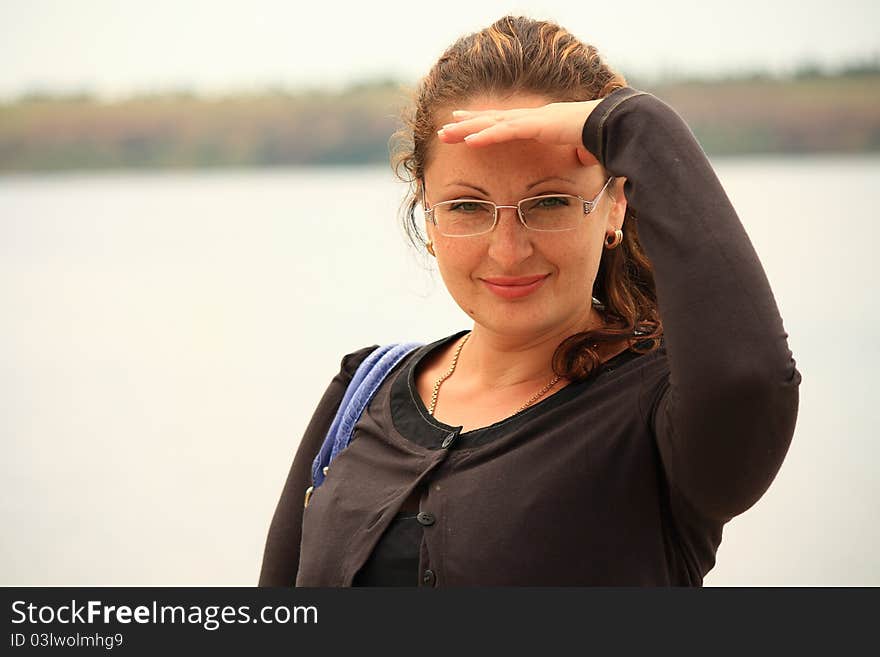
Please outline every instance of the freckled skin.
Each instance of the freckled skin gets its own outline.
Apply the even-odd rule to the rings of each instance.
[[[444,237],[428,221],[426,228],[429,238],[433,240],[439,271],[453,299],[476,323],[498,333],[523,336],[556,333],[563,327],[582,327],[590,321],[592,289],[602,252],[605,233],[622,227],[625,207],[621,184],[609,194],[603,194],[597,206],[575,230],[543,233],[526,230],[513,209],[502,209],[495,229],[489,234],[467,238]],[[608,176],[600,165],[583,166],[573,146],[549,145],[530,140],[515,140],[475,148],[464,143],[449,144],[434,140],[425,170],[425,187],[429,204],[460,197],[483,198],[505,205],[514,205],[523,198],[548,193],[576,194],[591,200],[601,189]],[[523,276],[551,274],[537,291],[519,299],[504,299],[491,292],[479,278],[495,276]],[[552,100],[528,95],[516,95],[503,98],[482,98],[460,105],[461,109],[540,107]],[[531,183],[549,176],[563,177],[571,181],[552,180],[530,188]],[[451,109],[438,115],[438,124],[447,123],[451,118]],[[485,189],[487,196],[470,187],[455,183],[461,181]]]

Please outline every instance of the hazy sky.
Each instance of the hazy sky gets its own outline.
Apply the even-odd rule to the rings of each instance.
[[[191,0],[0,0],[0,96],[7,97],[29,90],[87,90],[104,94],[186,87],[209,92],[277,85],[342,84],[352,80],[389,74],[410,81],[423,74],[449,43],[462,34],[481,28],[508,12],[558,21],[583,40],[595,44],[611,64],[626,74],[651,76],[664,72],[708,73],[755,69],[783,72],[809,60],[829,66],[880,52],[880,4],[874,0],[801,1],[745,0],[730,1],[648,0],[553,0],[511,3],[499,0],[446,0],[442,2],[405,2],[386,0],[354,2],[298,2],[294,0],[199,1]]]

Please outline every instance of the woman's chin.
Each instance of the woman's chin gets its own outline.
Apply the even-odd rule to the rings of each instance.
[[[514,337],[531,337],[565,331],[565,326],[577,326],[583,323],[584,315],[589,316],[590,304],[584,304],[583,308],[563,308],[557,303],[548,303],[538,295],[528,298],[511,301],[489,294],[470,298],[468,304],[458,304],[471,318],[475,323],[496,334]]]
[[[516,308],[492,307],[471,316],[475,323],[481,325],[494,333],[514,337],[525,337],[534,336],[552,330],[555,323],[549,314],[537,308],[527,309],[521,307]]]

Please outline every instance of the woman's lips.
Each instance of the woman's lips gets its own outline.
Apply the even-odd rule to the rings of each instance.
[[[503,298],[508,299],[512,299],[524,297],[536,291],[543,283],[550,274],[522,277],[494,277],[481,279],[490,291]]]

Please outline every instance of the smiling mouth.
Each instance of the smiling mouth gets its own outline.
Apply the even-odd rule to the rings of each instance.
[[[549,273],[543,275],[520,277],[493,277],[480,279],[487,287],[491,291],[502,298],[509,299],[519,298],[527,296],[539,289],[543,283],[549,276]]]

